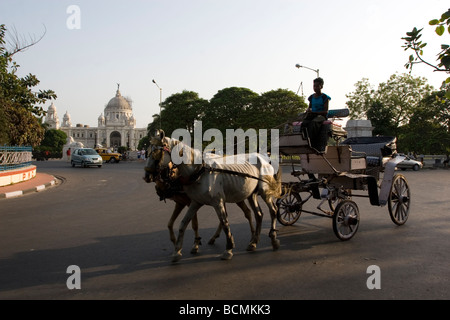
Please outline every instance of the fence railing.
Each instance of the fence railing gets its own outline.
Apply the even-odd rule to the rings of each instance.
[[[32,146],[0,146],[0,171],[4,171],[18,168],[25,167],[31,165],[32,157]]]

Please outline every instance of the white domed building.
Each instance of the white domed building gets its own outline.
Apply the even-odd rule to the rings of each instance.
[[[109,148],[117,148],[121,146],[129,147],[132,150],[136,150],[140,139],[147,135],[147,128],[136,128],[136,121],[133,115],[131,101],[123,97],[118,88],[115,95],[108,103],[98,118],[98,127],[90,127],[87,125],[78,124],[73,128],[69,113],[66,111],[61,125],[59,125],[56,108],[53,103],[48,109],[45,121],[51,128],[58,129],[64,131],[68,137],[72,137],[74,141],[81,142],[84,146],[93,148],[99,145]]]

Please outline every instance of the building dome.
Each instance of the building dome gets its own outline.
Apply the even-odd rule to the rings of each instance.
[[[56,110],[56,108],[53,102],[52,102],[49,108],[47,109],[50,111],[51,111],[55,112]]]
[[[70,120],[70,115],[67,110],[63,117],[63,120]]]
[[[111,100],[110,100],[105,108],[105,113],[108,111],[119,111],[132,110],[130,103],[123,97],[122,96],[118,88],[116,94]]]
[[[62,127],[71,127],[71,119],[69,114],[67,110],[63,117],[63,122]]]

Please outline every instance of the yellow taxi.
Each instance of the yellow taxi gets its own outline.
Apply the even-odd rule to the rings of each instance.
[[[96,148],[97,153],[102,157],[103,161],[113,163],[118,163],[121,159],[122,161],[122,155],[119,153],[117,153],[113,152],[106,148]]]

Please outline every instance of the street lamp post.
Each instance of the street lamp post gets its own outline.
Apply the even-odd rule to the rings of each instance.
[[[313,71],[317,73],[317,79],[319,76],[319,69],[314,69],[304,66],[302,66],[298,64],[294,65],[298,68],[305,68]]]
[[[153,78],[152,82],[159,88],[160,92],[160,104],[159,102],[160,110],[160,130],[162,127],[162,117],[161,113],[162,101],[162,88],[159,87],[159,86]]]

